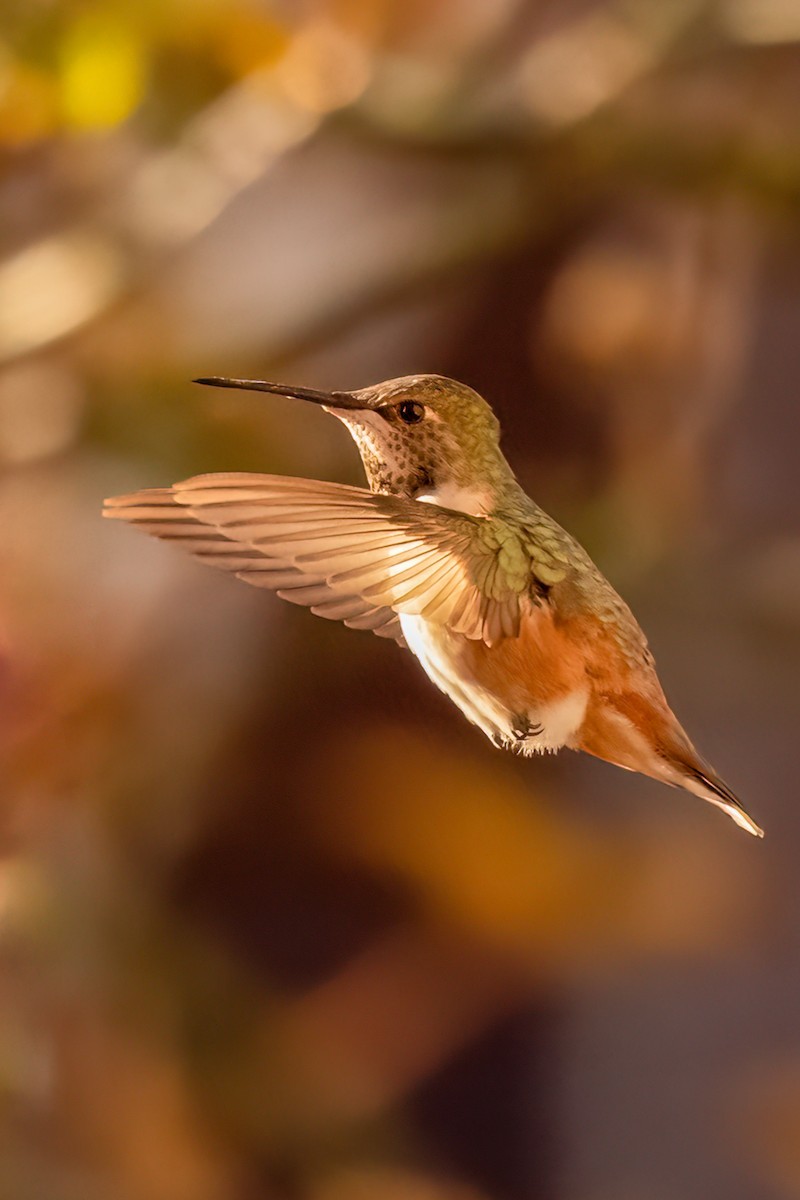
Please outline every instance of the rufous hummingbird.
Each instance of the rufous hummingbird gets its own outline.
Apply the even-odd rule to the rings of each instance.
[[[336,483],[245,473],[201,475],[162,489],[149,489],[106,501],[105,516],[127,521],[160,538],[180,544],[199,559],[324,616],[396,641],[412,650],[429,677],[495,745],[528,754],[570,747],[685,789],[721,808],[741,827],[759,837],[763,833],[725,783],[698,754],[667,703],[645,638],[630,609],[600,572],[582,547],[526,495],[500,449],[498,421],[488,404],[470,387],[439,375],[415,375],[352,391],[324,391],[267,382],[214,377],[195,381],[220,387],[249,389],[312,401],[343,421],[357,443],[370,490]]]

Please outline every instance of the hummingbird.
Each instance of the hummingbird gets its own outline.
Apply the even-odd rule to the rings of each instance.
[[[325,391],[258,380],[210,377],[196,383],[276,394],[317,404],[346,425],[359,451],[369,487],[252,473],[215,473],[106,500],[103,514],[183,547],[200,560],[323,616],[395,641],[412,651],[431,680],[497,747],[529,755],[572,748],[688,791],[722,809],[738,825],[759,838],[764,834],[729,787],[699,755],[666,700],[646,638],[631,611],[578,542],[527,496],[500,448],[500,425],[489,404],[469,386],[439,375],[423,374],[394,379],[353,391]]]

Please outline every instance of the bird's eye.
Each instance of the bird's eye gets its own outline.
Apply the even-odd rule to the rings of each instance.
[[[397,407],[397,411],[400,418],[405,424],[410,425],[418,423],[423,419],[425,410],[423,405],[414,401],[407,400],[400,403]]]

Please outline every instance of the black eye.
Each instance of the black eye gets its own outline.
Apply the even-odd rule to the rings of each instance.
[[[423,405],[414,401],[407,400],[400,403],[397,407],[397,411],[400,418],[405,424],[410,425],[418,423],[423,419],[425,410]]]

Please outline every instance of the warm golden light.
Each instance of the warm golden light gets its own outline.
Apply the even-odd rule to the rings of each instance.
[[[121,259],[113,244],[103,237],[88,231],[81,230],[43,240],[0,265],[0,356],[20,354],[74,330],[93,317],[114,294],[121,270]]]
[[[342,27],[324,19],[318,19],[303,27],[290,43],[286,53],[275,69],[277,78],[287,97],[300,107],[314,113],[328,112],[351,103],[361,95],[370,79],[371,66],[366,47],[355,37]]]
[[[523,61],[521,75],[523,93],[532,112],[545,121],[560,124],[582,119],[612,98],[642,74],[653,61],[653,47],[639,34],[603,9],[535,43]]]

